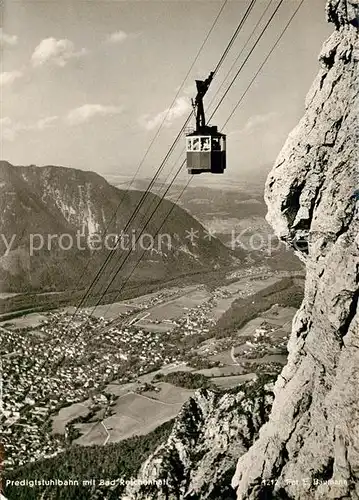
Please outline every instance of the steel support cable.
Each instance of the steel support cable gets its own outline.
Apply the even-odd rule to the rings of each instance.
[[[244,60],[231,82],[227,88],[224,94],[219,101],[211,115],[210,119],[211,119],[221,104],[235,82],[239,74],[249,59],[267,30],[274,18],[284,1],[285,0],[280,0],[278,4],[266,24],[266,25],[259,36],[251,49]]]
[[[153,238],[156,238],[180,200],[190,183],[193,178],[193,175],[191,175],[176,200],[172,204],[171,208],[168,212],[161,224],[153,236]],[[116,295],[115,302],[126,287],[127,284],[133,275],[144,256],[147,251],[148,250],[144,250],[133,268],[130,273],[126,278],[120,289],[118,290]],[[150,222],[158,207],[162,202],[173,183],[173,181],[163,195],[161,199],[158,203],[155,209],[152,213],[146,224]],[[173,180],[174,181],[176,179],[185,163],[185,159],[181,165],[176,174]],[[113,319],[107,327],[113,325],[117,323],[117,319]],[[107,314],[112,304],[109,304],[104,314]]]
[[[159,205],[163,200],[168,193],[170,189],[173,185],[175,180],[178,176],[181,170],[185,163],[184,159],[181,165],[172,181],[168,187],[166,187],[165,193],[161,195],[160,203],[158,203],[155,210],[156,210]],[[170,172],[166,178],[164,182],[166,185],[167,180],[171,175],[174,169],[177,165],[183,154],[183,150],[182,149],[180,157],[177,158],[172,167]],[[116,292],[118,292],[114,301],[115,303],[124,287],[127,283],[129,278],[127,278],[125,284]],[[144,251],[140,258],[137,262],[130,275],[131,278],[137,266],[142,259],[145,253]],[[190,179],[187,183],[185,189],[183,189],[180,196],[177,201],[171,203],[177,203],[183,194],[185,190],[188,186],[190,181],[193,177],[193,175],[188,179]],[[150,221],[148,220],[145,224],[139,237],[140,239],[143,232],[147,225]],[[111,304],[109,304],[104,314],[106,315],[110,308],[111,308]],[[154,197],[148,210],[150,210],[156,198]],[[91,313],[92,315],[96,308],[100,304],[96,304]],[[157,233],[151,237],[156,238],[158,231]],[[159,195],[157,192],[156,194],[158,197]],[[142,218],[141,223],[144,222]],[[128,256],[127,254],[126,259],[127,261]],[[170,210],[172,211],[174,207]],[[161,227],[164,225],[162,223]]]
[[[252,0],[245,12],[229,42],[215,69],[215,73],[219,70],[225,59],[225,58],[239,33],[245,22],[252,10],[257,0]],[[182,128],[171,147],[169,154],[168,152],[164,161],[167,161],[168,158],[172,153],[180,137],[187,126],[192,114],[192,111],[187,118]],[[91,289],[94,285],[98,283],[101,274],[107,264],[112,258],[112,257],[116,252],[116,248],[113,252],[111,249],[110,255],[106,263],[102,267],[97,274],[94,280],[94,283],[90,285]],[[136,212],[136,216],[144,202],[145,197],[152,187],[159,174],[155,176],[152,180],[145,193],[143,199],[141,199],[141,204],[139,208]],[[87,293],[85,298],[76,309],[75,314],[80,308],[88,297],[90,293]],[[125,232],[128,228],[129,224],[133,222],[133,216],[124,230]],[[116,264],[112,269],[110,273],[114,271],[116,265],[117,266],[118,260]],[[102,295],[99,302],[101,302],[103,295]],[[116,272],[116,276],[119,274]]]
[[[256,0],[251,0],[251,1],[248,7],[245,12],[245,13],[236,29],[229,42],[215,69],[214,70],[214,74],[216,74],[220,68],[228,54],[238,35],[250,14],[256,2]]]
[[[225,82],[235,66],[240,58],[247,47],[258,27],[272,4],[274,0],[270,0],[266,7],[265,8],[260,18],[253,29],[246,42],[239,53],[223,80],[216,92],[209,105],[208,107],[209,109],[212,105],[217,96],[223,87]]]
[[[143,192],[141,197],[130,218],[127,222],[123,230],[123,233],[127,231],[136,217],[140,211],[146,200],[147,196],[155,182],[157,177],[162,170],[166,162],[171,155],[181,136],[190,119],[191,115],[189,115],[186,121],[181,130],[178,134],[175,140],[170,149],[167,153],[159,168],[157,169],[156,174],[151,181],[145,192]],[[93,289],[99,281],[101,277],[101,275],[116,253],[118,248],[114,247],[114,248],[110,250],[109,254],[100,268],[93,279],[85,294],[78,305],[74,313],[70,319],[70,321],[74,318],[78,311],[90,296]]]
[[[235,111],[241,103],[256,79],[269,59],[281,40],[296,15],[304,2],[304,0],[302,0],[298,6],[282,31],[271,49],[260,66],[258,70],[255,74],[250,83],[243,94],[233,110],[227,119],[225,123],[222,128],[225,126],[233,115]],[[145,252],[144,251],[137,264],[133,269],[130,274],[123,286],[121,288],[117,296],[119,295],[136,269],[138,264],[142,258]],[[265,31],[271,22],[274,16],[272,15],[262,33]],[[177,177],[185,162],[183,161],[177,172],[175,177]],[[191,176],[187,184],[183,190],[180,196],[182,196],[189,183],[193,176]],[[171,184],[167,189],[162,198],[163,199],[166,194],[173,183],[173,180]],[[275,12],[276,13],[278,9],[284,0],[282,0],[279,5]],[[256,45],[258,43],[261,37],[257,39]],[[157,208],[155,210],[150,216],[152,217]],[[162,229],[163,225],[162,223],[161,227]],[[157,206],[161,203],[160,201]],[[114,321],[110,323],[111,325]],[[156,237],[158,233],[157,231]]]
[[[274,44],[272,48],[267,55],[257,71],[239,100],[233,109],[226,121],[222,127],[222,129],[225,127],[237,109],[243,100],[256,79],[271,56],[283,37],[293,20],[303,4],[305,0],[301,0],[298,6],[294,12]]]
[[[69,325],[76,315],[78,311],[88,296],[88,293],[92,287],[94,283],[98,281],[98,277],[106,266],[108,261],[112,258],[112,252],[110,257],[108,256],[105,261],[95,278],[91,284],[85,295],[81,300],[79,305],[76,307],[75,311],[71,316],[67,324],[67,330],[68,332]],[[161,171],[161,167],[165,162],[170,155],[168,152],[166,156],[162,162],[160,167],[158,168],[154,177],[145,191],[144,196],[149,192],[156,179]],[[171,147],[170,151],[174,148],[188,123],[191,117],[192,111],[187,118],[180,132],[177,136],[174,142]],[[247,18],[254,5],[257,0],[252,0],[243,17],[240,22],[240,25],[243,26],[243,20]],[[237,28],[225,50],[225,53],[228,54],[229,49],[233,44],[240,30]],[[217,72],[225,59],[222,54],[222,56],[220,60],[216,67],[215,71]],[[42,364],[41,369],[45,367],[48,363],[48,359]],[[115,217],[118,210],[118,207],[113,217]],[[74,340],[78,339],[78,334]],[[28,389],[27,394],[28,395],[30,391]],[[180,171],[183,165],[183,163],[179,170]],[[220,10],[220,14],[224,7]],[[216,19],[217,21],[219,16],[218,15]],[[143,196],[140,200],[143,201]],[[102,296],[100,300],[102,300]]]
[[[222,5],[219,11],[197,53],[178,90],[172,102],[166,112],[164,117],[139,164],[135,173],[127,189],[105,229],[105,236],[108,231],[115,219],[127,195],[152,147],[160,133],[168,116],[176,101],[189,75],[197,61],[202,51],[214,29],[228,1],[229,0],[225,0]],[[78,283],[77,282],[76,288],[79,286],[93,258],[92,256],[88,261]],[[87,291],[84,298],[82,298],[74,313],[73,318],[79,309],[87,298]],[[107,263],[111,258],[109,254],[99,270],[100,274],[105,267],[106,267]],[[97,280],[97,273],[94,279]],[[148,186],[146,190],[148,192],[149,188]],[[93,287],[91,283],[89,287]]]
[[[185,191],[188,187],[194,175],[191,175],[185,185],[182,189],[176,200],[177,201],[172,202],[172,206],[171,208],[165,217],[159,228],[157,229],[155,234],[152,238],[156,238],[162,228],[167,221],[180,199],[183,195]],[[144,250],[141,255],[137,262],[135,267],[131,271],[129,275],[127,276],[125,281],[118,292],[115,301],[116,301],[122,292],[125,288],[130,279],[134,273],[138,265],[141,261],[143,257],[147,250]],[[110,322],[110,325],[107,325],[106,328],[111,325],[116,325],[118,320],[115,319]],[[184,165],[185,161],[184,160],[176,175],[177,176]],[[106,315],[112,305],[110,303],[107,309],[106,309],[105,313]]]
[[[141,237],[145,228],[146,228],[149,223],[153,218],[159,207],[163,201],[166,195],[171,188],[174,182],[180,173],[185,161],[183,161],[180,167],[177,171],[175,175],[157,203],[155,207],[152,211],[143,228],[140,234],[137,238],[134,243],[136,245]],[[100,303],[104,295],[107,293],[118,274],[128,259],[132,252],[128,252],[123,261],[110,282],[107,286],[95,307],[94,307],[91,313],[92,315],[96,308]],[[137,266],[141,259],[137,263],[134,269],[135,270]],[[161,227],[164,225],[162,223]],[[155,238],[158,233],[156,233]],[[143,256],[145,252],[141,255]],[[122,291],[122,286],[121,289]]]

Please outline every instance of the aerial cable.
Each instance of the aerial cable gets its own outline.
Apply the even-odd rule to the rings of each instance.
[[[190,113],[170,149],[170,152],[166,156],[161,165],[164,164],[171,152],[174,148],[188,123],[191,117],[192,113]],[[163,195],[155,210],[151,215],[152,216],[155,212],[162,201],[168,190],[172,185],[175,179],[179,174],[185,162],[182,163],[175,176],[165,193]],[[243,19],[247,18],[249,13],[252,9],[256,0],[252,0],[252,1],[240,23],[243,27]],[[149,190],[152,186],[159,171],[161,171],[161,166],[160,166],[151,182],[144,194],[145,196]],[[229,49],[232,45],[235,38],[232,37],[225,51],[227,54]],[[52,369],[52,373],[56,372],[57,367],[61,365],[65,358],[65,356],[63,356],[59,363],[55,367],[55,371]],[[224,60],[224,58],[222,57],[216,67],[217,72]],[[76,313],[81,306],[77,306],[75,313],[72,317],[73,318]],[[43,368],[49,362],[45,361],[41,368]],[[191,177],[188,182],[183,191],[183,193],[192,178]],[[98,303],[100,303],[104,295],[103,293]],[[78,338],[78,334],[74,337],[74,342]],[[236,33],[237,37],[239,31],[237,28]],[[118,268],[117,275],[120,270],[122,268]],[[175,205],[174,203],[172,209],[174,209]],[[81,304],[82,306],[83,301],[82,299]],[[166,219],[167,220],[169,214]],[[27,394],[29,394],[29,390]]]
[[[134,243],[137,244],[149,222],[152,220],[160,205],[163,201],[166,195],[172,186],[174,182],[180,173],[180,172],[185,162],[184,160],[181,166],[162,195],[155,207],[152,211],[144,226],[141,231],[139,236],[137,238]],[[106,287],[97,303],[93,309],[92,314],[93,314],[97,306],[101,303],[102,299],[106,294],[115,280],[121,270],[131,254],[132,253],[128,252],[121,264]],[[136,269],[139,262],[138,260],[136,267],[135,265],[134,271]],[[153,237],[157,237],[158,232],[157,232],[155,236]],[[162,222],[161,227],[164,226]],[[145,252],[141,255],[143,256]]]
[[[254,34],[259,26],[270,7],[274,0],[270,0],[263,12],[260,18],[256,24],[246,42],[239,53],[223,80],[221,84],[217,90],[208,107],[211,107],[216,97],[223,87],[225,82],[232,71],[234,67],[242,55],[244,51],[247,47]]]
[[[215,68],[213,73],[216,74],[220,68],[223,62],[227,56],[240,31],[245,23],[251,12],[256,2],[256,0],[251,0],[251,2],[248,7],[245,13],[237,27],[228,44],[225,50]]]
[[[262,38],[284,1],[285,0],[280,0],[277,6],[269,19],[266,24],[266,25],[259,36],[243,62],[223,95],[212,113],[210,119],[212,118],[214,114],[222,103],[224,99],[235,82],[239,74],[249,59]]]
[[[284,28],[270,51],[265,58],[260,67],[252,79],[250,83],[226,121],[222,128],[225,126],[233,115],[235,111],[241,103],[264,66],[276,48],[299,10],[304,2],[304,0],[302,0]],[[267,29],[274,16],[272,15],[262,33]],[[177,177],[185,162],[183,161],[177,172],[176,177]],[[139,260],[137,264],[130,274],[131,277],[137,267]],[[123,289],[122,286],[117,296],[117,298]],[[189,183],[193,176],[191,176],[186,186],[187,187]],[[282,0],[278,7],[283,3],[284,0]],[[163,198],[168,191],[169,187],[163,196]],[[145,252],[144,251],[140,259],[141,260]],[[129,278],[127,278],[125,284],[128,282]],[[260,40],[261,37],[259,37],[256,43]],[[277,7],[275,14],[278,9]],[[182,197],[183,191],[181,195]]]
[[[143,195],[139,203],[124,230],[125,232],[134,219],[134,215],[136,216],[143,205],[148,192],[149,192],[163,168],[168,159],[172,153],[188,123],[192,115],[192,111],[187,118],[183,126],[161,164]],[[94,286],[98,283],[102,273],[106,267],[108,263],[116,253],[116,249],[111,250],[105,261],[97,273],[77,308],[74,314],[75,315],[90,295],[90,293]],[[248,17],[254,6],[256,0],[252,0],[245,12],[242,18],[224,52],[225,55],[227,55],[245,21]],[[223,62],[225,57],[222,55],[214,71],[218,71]],[[210,31],[213,30],[213,26]],[[216,19],[217,21],[219,14]],[[222,12],[222,8],[220,12]]]
[[[240,99],[235,106],[226,121],[222,127],[222,129],[225,127],[243,100],[256,79],[271,56],[283,37],[290,25],[296,15],[304,2],[304,0],[301,0],[298,6],[291,17],[279,36],[272,48],[267,55],[256,73],[245,90]]]
[[[189,75],[197,61],[203,49],[214,29],[228,1],[229,0],[225,0],[222,5],[219,11],[198,51],[177,92],[165,114],[157,130],[140,162],[134,175],[128,187],[109,222],[105,230],[105,236],[108,230],[115,219],[117,214],[123,203],[125,198],[133,184],[148,154],[160,133],[168,116],[176,101]],[[80,279],[77,284],[77,288],[84,277],[86,272],[93,257],[91,257],[87,263]],[[111,257],[107,256],[99,271],[102,271]],[[86,299],[82,298],[79,304],[76,308],[74,316]],[[96,273],[95,279],[97,279],[97,275]],[[150,190],[147,187],[146,191]]]
[[[216,67],[214,72],[217,72],[221,66],[240,31],[252,10],[257,0],[252,0],[245,12],[229,42],[226,47],[224,52],[221,57]],[[182,135],[183,131],[185,130],[192,115],[192,111],[187,118],[185,122],[166,156],[164,161],[167,161],[168,158],[172,153],[179,139]],[[156,173],[145,193],[145,196],[155,182],[155,181],[158,176]],[[106,264],[98,273],[94,281],[95,285],[99,280],[101,274]],[[115,271],[115,265],[117,268],[118,260],[111,270],[110,274]],[[116,277],[123,266],[120,264],[120,268],[116,272]],[[110,260],[116,251],[111,251],[111,255]],[[129,223],[124,230],[125,231],[128,229]],[[133,217],[131,217],[130,224],[133,220]],[[103,297],[102,293],[100,300],[101,301]],[[90,295],[87,293],[86,298]],[[82,304],[76,309],[78,310]],[[138,211],[137,209],[136,214],[137,216]],[[141,207],[143,204],[141,202]],[[111,279],[111,284],[113,281]],[[93,284],[91,284],[92,289]],[[108,290],[108,287],[105,288]],[[125,260],[127,261],[127,257]]]
[[[149,185],[142,195],[140,200],[135,208],[133,212],[122,231],[125,232],[129,229],[131,225],[135,220],[137,216],[144,204],[147,196],[150,190],[155,183],[156,179],[158,173],[162,170],[165,163],[173,152],[175,146],[182,135],[185,128],[189,122],[191,116],[189,116],[181,130],[178,134],[174,142],[169,151],[166,155],[160,166],[157,170],[156,175],[151,181]],[[80,303],[77,307],[75,313],[76,314],[77,312],[85,302],[91,295],[91,292],[96,285],[99,281],[103,272],[112,259],[116,253],[118,248],[114,247],[110,252],[101,267],[97,272]],[[111,275],[112,269],[110,273]]]
[[[143,204],[148,193],[154,184],[159,174],[162,170],[167,160],[171,154],[180,137],[183,132],[182,129],[176,138],[169,151],[158,168],[154,176],[144,192],[143,192],[141,197],[123,231],[126,231],[140,210]],[[76,308],[75,311],[69,321],[75,317],[78,311],[88,298],[91,294],[91,291],[96,284],[97,284],[102,273],[116,252],[116,247],[110,251],[110,252],[98,270],[96,274]],[[111,222],[113,221],[128,191],[127,191],[122,199],[115,212],[111,220]],[[185,123],[188,124],[190,117],[189,115]]]
[[[153,234],[153,238],[156,238],[177,205],[179,201],[188,187],[190,183],[193,178],[192,174],[188,179],[187,183],[185,184],[177,198],[176,201],[172,202],[172,206],[154,235]],[[117,295],[115,299],[115,302],[126,287],[127,284],[136,270],[138,265],[141,261],[147,250],[144,250],[142,253],[135,266],[131,271],[124,282],[121,286],[120,290],[117,291]],[[185,163],[185,161],[183,161],[176,175],[177,176]],[[112,304],[109,304],[104,314],[105,316],[110,309]],[[110,325],[116,324],[117,319],[113,319],[110,323]]]

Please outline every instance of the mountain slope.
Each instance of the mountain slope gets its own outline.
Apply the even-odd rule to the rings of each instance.
[[[266,187],[266,199],[268,206],[268,219],[279,237],[294,248],[306,266],[307,271],[304,301],[295,318],[289,344],[288,363],[276,383],[274,404],[268,423],[261,429],[259,438],[248,452],[239,459],[232,485],[237,489],[237,498],[241,500],[276,499],[306,500],[333,499],[357,499],[359,495],[359,337],[358,290],[359,281],[358,216],[358,200],[355,192],[358,184],[357,168],[359,81],[357,54],[359,46],[355,2],[343,0],[329,0],[327,4],[328,19],[335,24],[336,30],[324,45],[320,58],[321,69],[307,97],[305,116],[289,137],[268,179]]]
[[[57,290],[76,287],[84,269],[91,257],[91,265],[81,286],[88,283],[117,240],[120,247],[109,269],[116,270],[115,263],[127,259],[127,267],[119,276],[128,276],[143,253],[143,259],[133,279],[148,280],[167,278],[186,272],[194,272],[231,264],[233,260],[231,253],[219,240],[207,237],[204,228],[184,210],[164,199],[161,204],[159,197],[149,193],[135,217],[130,218],[143,198],[143,191],[122,191],[112,186],[98,174],[69,168],[50,166],[40,168],[35,166],[16,167],[2,160],[0,164],[0,205],[1,215],[0,226],[2,237],[0,243],[0,290]],[[194,236],[193,245],[189,237],[191,231]],[[120,286],[118,279],[113,288]],[[103,279],[108,281],[111,272]],[[146,235],[141,237],[142,229]]]

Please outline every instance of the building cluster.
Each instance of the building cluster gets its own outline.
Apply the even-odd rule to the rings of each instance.
[[[15,329],[10,326],[0,330],[3,393],[0,416],[0,422],[5,448],[5,458],[4,467],[11,468],[28,462],[55,455],[63,450],[64,444],[63,438],[51,434],[51,416],[57,413],[61,408],[86,399],[94,393],[100,393],[108,383],[116,379],[120,382],[125,382],[137,375],[151,371],[160,366],[177,360],[175,346],[169,343],[169,332],[148,333],[138,329],[134,326],[116,327],[110,325],[107,319],[90,317],[87,313],[80,312],[74,321],[70,315],[61,313],[50,313],[47,320],[35,328]]]
[[[262,354],[263,356],[271,351],[280,353],[285,352],[287,343],[287,338],[286,336],[280,339],[272,334],[278,329],[272,327],[264,322],[263,323],[260,328],[256,328],[252,340],[246,340],[246,349],[244,352],[247,358],[258,358]]]
[[[215,304],[215,298],[212,296],[210,299],[188,310],[186,314],[174,322],[176,326],[176,330],[181,333],[185,336],[192,335],[206,334],[210,332],[211,327],[214,327],[215,321],[212,316],[211,311]]]
[[[0,355],[2,362],[2,391],[0,421],[5,448],[5,468],[11,468],[60,453],[66,445],[66,437],[52,434],[52,418],[62,408],[101,394],[110,382],[126,383],[145,373],[153,371],[164,365],[183,361],[187,354],[197,349],[196,336],[201,341],[214,325],[213,310],[220,299],[231,297],[232,293],[222,287],[211,292],[211,296],[200,304],[187,309],[181,317],[169,320],[173,326],[172,331],[146,331],[134,322],[129,321],[129,316],[133,317],[134,311],[123,313],[115,323],[105,319],[91,316],[89,311],[81,310],[73,317],[70,313],[60,311],[48,313],[45,320],[38,326],[19,329],[10,324],[0,328]],[[177,294],[178,290],[173,289],[146,296],[136,300],[136,313],[162,303]],[[269,339],[270,331],[257,331],[252,347],[248,345],[248,358],[252,350],[258,352]],[[187,353],[182,350],[188,341]]]
[[[265,279],[266,277],[271,276],[274,274],[278,274],[274,271],[268,266],[262,266],[254,267],[250,266],[252,267],[245,268],[235,271],[232,272],[227,275],[226,278],[231,280],[236,279],[240,279],[248,277],[261,276]]]

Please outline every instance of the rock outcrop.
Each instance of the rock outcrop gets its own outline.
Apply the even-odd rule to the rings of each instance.
[[[260,380],[246,384],[225,393],[204,389],[197,392],[182,408],[176,420],[168,440],[157,449],[142,466],[137,479],[137,484],[129,485],[125,494],[121,496],[122,500],[175,500],[180,499],[193,500],[197,499],[228,500],[235,498],[235,493],[230,484],[238,456],[246,452],[258,434],[259,429],[267,419],[273,400],[271,377],[266,377],[266,381]]]
[[[334,23],[336,30],[326,42],[320,55],[320,71],[307,97],[305,115],[289,137],[267,181],[265,197],[268,207],[268,220],[279,237],[294,249],[306,266],[306,284],[304,301],[294,320],[289,345],[288,363],[275,384],[275,400],[269,420],[262,428],[258,439],[247,453],[240,457],[232,484],[239,500],[284,499],[359,499],[359,326],[358,303],[359,266],[358,205],[358,159],[359,119],[358,112],[359,94],[357,1],[331,0],[327,4],[327,19]]]

